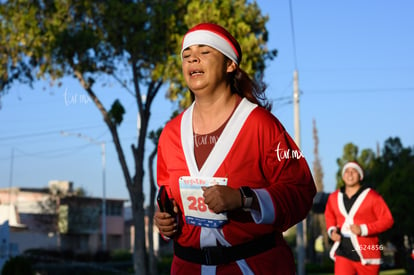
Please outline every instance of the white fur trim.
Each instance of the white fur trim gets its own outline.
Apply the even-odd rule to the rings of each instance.
[[[345,164],[342,170],[342,177],[344,174],[346,169],[348,168],[352,168],[356,169],[359,175],[360,175],[360,179],[362,182],[364,175],[363,171],[361,167],[361,166],[354,162],[349,162]]]
[[[213,176],[229,152],[242,127],[252,111],[258,106],[250,102],[244,97],[228,122],[214,147],[201,169],[199,170],[196,163],[194,153],[194,144],[192,122],[192,115],[194,103],[186,110],[182,117],[181,126],[181,141],[183,145],[183,149],[188,168],[190,172],[191,176]],[[227,242],[221,229],[202,227],[200,237],[200,247],[215,246],[217,245],[217,241],[219,241],[221,245],[230,246],[230,243]],[[236,262],[244,274],[253,274],[245,260],[240,260]],[[216,270],[216,266],[212,266],[202,265],[201,270],[201,275],[211,274],[215,274]]]
[[[337,240],[332,246],[330,252],[329,250],[329,255],[331,259],[335,261],[335,252],[338,248],[340,244],[339,240],[338,242]]]
[[[252,103],[245,98],[244,97],[234,112],[206,160],[203,166],[199,170],[196,163],[194,153],[194,143],[192,121],[192,115],[194,103],[186,110],[182,117],[181,126],[181,140],[185,157],[191,176],[201,176],[212,177],[220,166],[226,157],[244,124],[250,114],[258,105]]]
[[[367,236],[368,234],[368,229],[366,224],[361,224],[360,226],[361,232],[361,236]]]
[[[180,55],[182,60],[183,58],[182,54],[184,50],[189,47],[195,45],[206,45],[211,47],[219,51],[229,58],[237,64],[239,63],[235,48],[232,46],[231,42],[227,40],[218,34],[207,30],[197,30],[188,33],[184,38],[182,47]]]
[[[329,237],[331,238],[332,236],[333,231],[337,229],[337,227],[335,226],[331,226],[327,231]]]
[[[259,204],[260,208],[260,212],[252,209],[251,211],[251,215],[256,224],[271,224],[274,222],[275,218],[275,212],[273,203],[272,199],[270,195],[266,189],[253,189],[257,197]]]
[[[361,263],[364,265],[380,265],[382,262],[383,261],[379,258],[376,258],[372,259],[361,259]]]

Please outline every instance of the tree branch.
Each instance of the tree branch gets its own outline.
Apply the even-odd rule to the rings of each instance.
[[[129,88],[114,72],[112,75],[113,76],[115,80],[117,80],[120,85],[124,88],[126,89],[126,91],[134,97],[136,97],[136,93],[135,95],[134,92],[130,89]]]
[[[120,141],[116,126],[110,119],[107,111],[101,102],[91,88],[92,84],[88,83],[84,78],[81,72],[75,71],[74,73],[80,82],[82,86],[86,91],[93,101],[101,113],[111,133],[121,166],[127,185],[132,185],[132,181],[130,173],[128,168],[123,150]]]

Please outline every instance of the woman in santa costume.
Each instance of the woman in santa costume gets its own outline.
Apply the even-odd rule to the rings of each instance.
[[[157,212],[154,219],[162,236],[174,240],[174,255],[170,274],[296,274],[293,256],[282,236],[283,232],[305,218],[311,206],[316,191],[312,176],[304,156],[279,121],[271,114],[263,100],[263,91],[259,85],[255,84],[239,66],[242,59],[242,52],[236,39],[222,27],[211,23],[202,23],[190,29],[184,37],[181,52],[183,75],[195,101],[190,107],[166,125],[161,135],[158,147],[157,180],[159,186],[166,186],[176,214],[171,215],[166,212]]]
[[[326,224],[329,236],[334,242],[330,254],[331,258],[335,261],[335,274],[345,275],[360,274],[379,274],[383,245],[379,244],[378,234],[382,233],[392,227],[394,221],[391,212],[382,197],[374,190],[361,184],[364,175],[363,170],[359,164],[355,162],[347,162],[342,169],[342,178],[345,184],[342,188],[329,195],[325,212]]]

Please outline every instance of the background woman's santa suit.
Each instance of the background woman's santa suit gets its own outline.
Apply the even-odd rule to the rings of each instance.
[[[182,246],[198,248],[220,244],[226,246],[241,244],[274,231],[278,246],[263,253],[224,267],[206,266],[190,263],[174,257],[172,267],[172,273],[190,272],[223,274],[231,272],[248,274],[252,272],[259,274],[266,274],[266,270],[276,270],[271,274],[284,274],[294,266],[293,256],[289,248],[282,238],[281,233],[305,218],[310,209],[316,190],[308,165],[295,143],[277,119],[268,111],[243,99],[228,122],[204,165],[199,170],[196,164],[194,154],[194,144],[192,124],[192,106],[167,124],[160,137],[158,150],[157,177],[158,185],[169,185],[171,194],[182,210],[183,204],[179,186],[179,177],[186,176],[223,177],[228,179],[228,186],[234,188],[248,186],[255,190],[262,212],[246,212],[242,210],[227,212],[228,221],[222,228],[214,229],[190,225],[183,222],[185,217],[181,217],[181,226],[180,233],[174,240]]]
[[[393,217],[388,207],[382,197],[375,191],[368,187],[360,194],[348,213],[345,208],[343,199],[344,193],[337,190],[329,196],[325,212],[326,226],[329,234],[336,228],[340,228],[342,233],[346,230],[346,226],[353,224],[358,224],[361,228],[361,237],[351,233],[350,236],[353,247],[360,257],[362,264],[380,264],[381,256],[381,247],[379,244],[378,234],[388,230],[393,224]],[[335,250],[339,247],[340,242],[335,242],[330,252],[331,259],[335,259]]]

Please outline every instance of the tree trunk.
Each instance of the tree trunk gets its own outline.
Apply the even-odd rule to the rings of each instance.
[[[144,202],[142,189],[143,175],[143,169],[142,169],[144,150],[140,151],[139,149],[144,148],[145,143],[145,139],[138,138],[138,150],[133,149],[136,171],[134,179],[131,178],[124,153],[121,146],[116,126],[108,117],[108,112],[93,91],[90,84],[85,80],[80,72],[75,72],[76,76],[101,113],[111,133],[118,157],[123,173],[127,188],[129,192],[133,217],[134,231],[134,254],[133,252],[135,274],[139,275],[146,274],[145,239],[144,216],[144,211],[143,206]],[[140,130],[140,136],[144,131],[144,137],[146,134],[146,127],[148,123],[148,119],[144,124],[145,128]]]
[[[144,122],[142,123],[138,139],[138,147],[136,148],[132,145],[132,151],[134,156],[135,166],[135,171],[136,171],[132,185],[127,185],[132,204],[133,222],[135,230],[134,233],[134,267],[136,275],[143,275],[147,274],[147,256],[145,244],[145,217],[144,204],[143,183],[144,173],[143,169],[144,155],[144,147],[149,117],[141,117]]]
[[[91,87],[93,82],[87,82],[79,71],[74,72],[76,76],[101,113],[111,133],[121,167],[129,194],[131,201],[131,205],[134,229],[134,251],[133,255],[135,275],[143,275],[147,274],[148,266],[147,267],[148,259],[145,244],[145,218],[144,203],[143,182],[144,174],[143,165],[145,153],[145,144],[147,137],[147,133],[150,116],[150,111],[151,105],[162,84],[162,81],[157,81],[151,82],[148,86],[146,101],[143,105],[139,85],[138,77],[133,65],[134,85],[136,93],[136,98],[141,125],[138,136],[138,146],[131,145],[134,159],[135,169],[135,176],[132,178],[128,168],[125,156],[122,148],[117,130],[117,125],[109,118],[108,113],[102,103],[93,91]],[[150,221],[150,227],[152,231],[153,209],[149,216]],[[152,205],[155,191],[152,191],[151,196]],[[154,204],[151,208],[154,209]]]
[[[134,261],[134,268],[135,272],[134,274],[138,275],[147,274],[146,261],[145,237],[145,231],[144,214],[143,203],[141,199],[134,199],[131,206],[132,208],[134,229],[134,251],[133,255]]]
[[[155,205],[154,201],[156,192],[155,181],[153,166],[154,160],[157,153],[157,146],[155,146],[149,157],[148,164],[149,169],[150,195],[150,202],[148,214],[148,236],[147,236],[149,244],[149,271],[151,275],[155,275],[158,274],[156,257],[154,252],[153,225],[153,218],[155,210]]]

